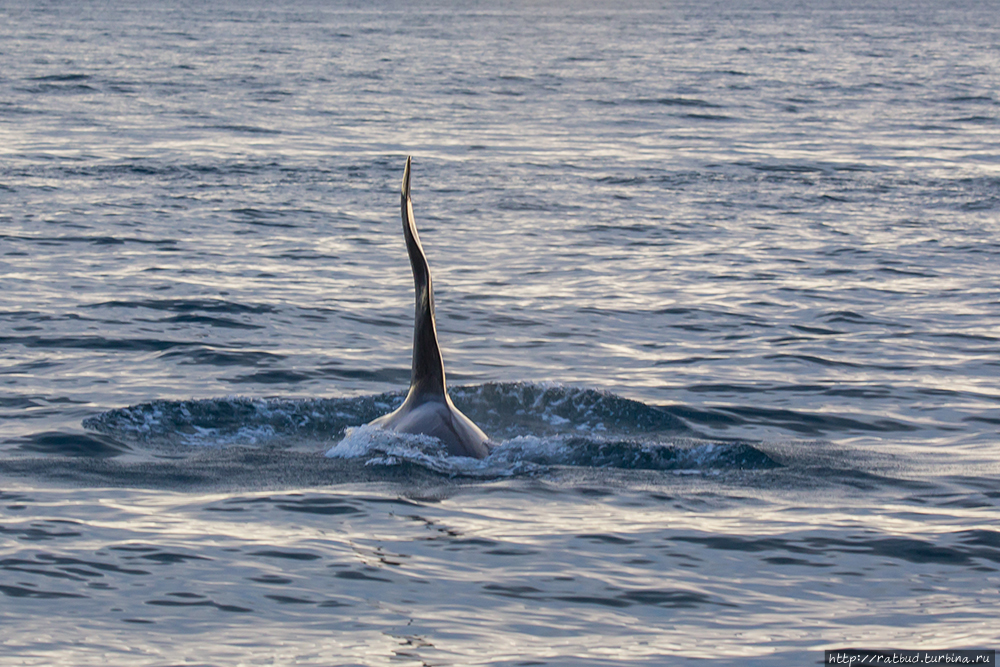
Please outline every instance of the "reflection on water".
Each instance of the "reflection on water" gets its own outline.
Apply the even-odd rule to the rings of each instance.
[[[1000,543],[995,505],[955,514],[886,502],[878,513],[840,493],[829,501],[841,509],[807,508],[808,494],[757,490],[754,497],[724,498],[707,482],[683,477],[648,489],[596,494],[585,481],[502,483],[471,491],[443,483],[432,498],[406,498],[372,490],[201,495],[131,491],[24,490],[5,494],[3,595],[21,611],[4,624],[8,656],[30,660],[56,635],[67,648],[46,655],[72,657],[74,664],[97,664],[99,647],[85,648],[89,632],[112,636],[142,624],[142,635],[129,633],[130,645],[111,648],[111,665],[130,656],[225,660],[250,646],[261,657],[295,656],[306,665],[325,660],[452,664],[529,657],[558,664],[598,664],[614,645],[614,660],[627,663],[662,654],[711,658],[766,657],[772,652],[813,651],[854,641],[882,641],[909,646],[989,644],[995,631],[987,610],[996,600]]]
[[[656,665],[712,658],[721,664],[800,665],[833,646],[988,647],[1000,644],[998,560],[998,180],[996,167],[999,13],[975,0],[819,4],[770,0],[716,3],[518,4],[219,2],[196,4],[39,3],[0,7],[0,639],[0,664],[135,665]],[[485,463],[450,460],[432,446],[357,428],[398,404],[410,374],[412,282],[399,231],[398,183],[405,154],[414,154],[414,205],[435,278],[438,324],[456,404],[503,446]]]

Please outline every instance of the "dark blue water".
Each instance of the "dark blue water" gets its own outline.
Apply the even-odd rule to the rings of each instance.
[[[707,658],[722,664],[799,665],[837,647],[992,648],[1000,644],[1000,436],[1000,158],[1000,20],[992,3],[449,3],[167,3],[139,7],[100,2],[0,4],[0,664],[655,665]],[[453,400],[502,446],[482,463],[446,457],[437,442],[373,432],[362,425],[397,406],[409,379],[413,288],[399,227],[398,190],[404,157],[412,154],[414,211],[434,274],[438,323]]]

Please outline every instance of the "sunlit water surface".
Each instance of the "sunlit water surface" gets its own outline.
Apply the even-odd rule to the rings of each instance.
[[[173,0],[150,7],[106,3],[3,3],[0,15],[0,665],[662,665],[709,659],[721,664],[797,665],[821,661],[824,647],[1000,648],[1000,279],[1000,17],[990,3],[964,2],[439,4],[189,3]],[[447,458],[435,443],[358,428],[398,404],[409,379],[412,284],[399,227],[398,190],[404,155],[414,155],[413,204],[434,274],[438,323],[454,401],[501,445],[483,462]]]

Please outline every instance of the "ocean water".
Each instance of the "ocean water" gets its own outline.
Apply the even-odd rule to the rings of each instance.
[[[819,665],[828,648],[1000,648],[1000,17],[993,2],[734,0],[730,2],[154,2],[79,2],[0,2],[0,665],[535,665]],[[500,444],[486,461],[450,458],[429,438],[394,437],[362,425],[398,405],[409,381],[413,293],[399,222],[398,191],[405,155],[413,155],[413,208],[435,279],[438,325],[453,401]]]

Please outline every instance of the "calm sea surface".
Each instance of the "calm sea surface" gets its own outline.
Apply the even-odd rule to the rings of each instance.
[[[1000,15],[994,2],[429,2],[0,2],[0,665],[459,665],[817,665],[828,648],[1000,648]],[[447,458],[434,443],[356,428],[398,404],[409,380],[413,290],[399,223],[398,191],[405,155],[413,155],[413,205],[435,278],[438,325],[454,401],[501,445],[485,462]]]

